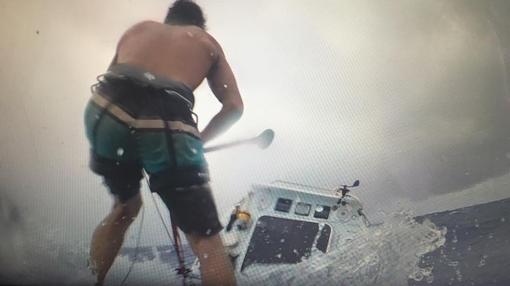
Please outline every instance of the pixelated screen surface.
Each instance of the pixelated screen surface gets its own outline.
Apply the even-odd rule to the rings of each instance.
[[[372,226],[353,235],[333,237],[343,229],[332,225],[328,251],[294,264],[248,266],[239,282],[281,285],[284,278],[296,285],[326,284],[345,285],[509,285],[509,244],[510,120],[510,2],[501,0],[482,1],[438,0],[351,1],[343,0],[305,1],[284,0],[272,1],[197,0],[207,17],[207,31],[218,41],[235,75],[244,104],[243,117],[229,130],[209,145],[251,138],[269,127],[276,133],[272,144],[263,151],[253,144],[237,146],[205,155],[210,171],[212,192],[222,222],[225,226],[234,205],[247,198],[253,184],[284,180],[334,190],[359,178],[362,184],[351,192],[362,200],[364,212]],[[1,0],[0,5],[0,132],[0,284],[91,285],[95,279],[87,266],[93,233],[112,209],[113,200],[100,177],[89,170],[89,147],[84,128],[84,111],[91,97],[90,87],[109,66],[121,35],[132,25],[143,20],[162,21],[172,1],[28,0]],[[126,284],[165,285],[183,282],[174,270],[179,264],[167,229],[171,231],[167,209],[156,195],[154,203],[146,182],[141,180],[143,208],[128,229],[118,255],[105,280],[106,285],[120,284],[129,272]],[[194,92],[198,117],[198,127],[201,131],[222,107],[205,80]],[[182,234],[184,262],[189,268],[196,259]],[[252,203],[254,210],[263,209],[265,201]],[[290,210],[289,219],[306,221]],[[328,221],[338,218],[331,205]],[[161,222],[155,204],[159,205],[165,225]],[[251,235],[240,252],[246,253]]]

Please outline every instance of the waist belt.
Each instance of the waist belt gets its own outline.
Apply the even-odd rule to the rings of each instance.
[[[193,92],[189,87],[182,83],[174,80],[151,73],[137,67],[125,64],[117,64],[110,67],[106,74],[103,75],[105,79],[119,79],[130,80],[135,83],[142,86],[150,87],[164,91],[169,94],[180,98],[187,103],[187,104],[191,110],[194,105],[194,97]]]

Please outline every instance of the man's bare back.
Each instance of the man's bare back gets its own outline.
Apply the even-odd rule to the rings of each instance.
[[[144,21],[135,25],[123,34],[117,46],[116,55],[112,64],[127,64],[139,67],[145,70],[183,83],[194,91],[206,77],[213,93],[223,106],[221,110],[200,133],[204,143],[222,133],[242,115],[243,104],[234,75],[226,59],[221,47],[215,39],[203,29],[192,25],[178,25],[164,24],[152,21]]]
[[[215,39],[203,29],[192,25],[180,25],[164,24],[152,21],[144,21],[133,26],[122,36],[118,44],[115,58],[113,64],[127,64],[139,67],[155,74],[183,83],[194,91],[206,77],[210,88],[222,105],[222,109],[210,122],[201,133],[202,139],[205,143],[227,129],[241,116],[243,109],[243,104],[234,75],[226,59],[221,47]]]
[[[170,25],[149,21],[145,21],[135,25],[126,32],[120,40],[117,49],[117,56],[116,63],[123,63],[140,67],[146,70],[165,77],[182,82],[193,90],[209,75],[213,74],[212,70],[216,64],[222,61],[224,56],[220,46],[211,35],[198,27],[189,25],[189,26]],[[220,82],[223,85],[229,86],[229,82]],[[223,73],[228,73],[230,69]],[[224,81],[228,79],[224,77]]]

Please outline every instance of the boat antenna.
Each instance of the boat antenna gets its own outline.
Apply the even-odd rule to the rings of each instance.
[[[341,193],[341,196],[337,203],[337,205],[341,205],[340,204],[344,205],[345,203],[343,200],[346,195],[351,191],[350,188],[358,187],[360,185],[360,181],[358,180],[356,180],[353,184],[349,186],[347,185],[343,185],[339,188],[335,190],[337,194]]]

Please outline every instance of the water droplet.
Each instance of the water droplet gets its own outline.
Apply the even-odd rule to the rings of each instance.
[[[194,154],[197,154],[197,150],[195,148],[191,148],[191,152]]]
[[[119,161],[115,161],[117,162],[115,163],[117,166],[121,164],[120,163]]]
[[[207,259],[208,258],[208,254],[206,253],[204,253],[203,256],[204,259]]]
[[[207,229],[206,231],[206,235],[210,235],[212,231],[211,229]]]
[[[97,120],[100,118],[99,114],[96,114],[95,117],[96,121]]]
[[[145,72],[144,75],[144,77],[151,81],[155,80],[156,78],[154,75],[148,72]]]
[[[212,51],[210,54],[211,57],[214,57],[214,53]]]
[[[125,220],[127,217],[126,216],[122,216],[121,219],[121,220]]]
[[[122,148],[118,148],[117,151],[117,155],[119,156],[123,156],[124,152],[124,149]]]
[[[434,281],[434,277],[432,275],[428,275],[430,276],[427,276],[426,280],[427,284],[432,284]]]
[[[454,237],[452,239],[452,243],[457,243],[458,241],[457,237],[455,234]]]
[[[280,253],[276,255],[277,258],[281,258],[282,256],[282,254]]]
[[[187,35],[190,37],[194,37],[193,32],[192,34],[189,30],[187,33]]]
[[[286,240],[282,238],[280,241],[282,243],[286,242],[284,241]]]
[[[447,265],[454,267],[458,266],[459,262],[457,261],[451,261],[447,263],[449,264]]]
[[[223,88],[228,88],[228,85],[226,84],[222,85],[225,87]]]
[[[106,226],[108,224],[106,222],[102,222],[101,225],[102,226]]]
[[[462,275],[459,269],[458,269],[455,271],[456,275],[457,281],[461,282],[462,280]]]
[[[485,266],[486,264],[486,263],[485,259],[482,258],[479,263],[478,266],[479,268]]]
[[[505,217],[503,217],[500,219],[501,222],[505,222],[506,221]]]
[[[421,281],[423,279],[423,275],[422,275],[421,271],[417,270],[417,271],[409,275],[409,278],[414,280],[417,281]]]

